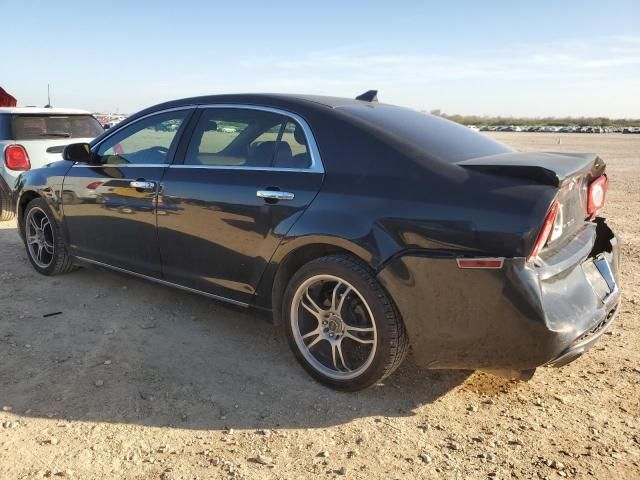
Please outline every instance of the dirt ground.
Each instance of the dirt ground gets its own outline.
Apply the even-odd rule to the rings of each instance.
[[[89,479],[169,479],[446,478],[559,478],[640,479],[640,135],[605,135],[504,133],[493,136],[521,150],[599,152],[608,164],[611,183],[605,215],[624,240],[622,284],[625,300],[612,330],[589,353],[563,369],[540,369],[529,383],[514,383],[480,373],[419,370],[410,359],[384,385],[355,394],[336,393],[313,382],[296,363],[279,333],[259,316],[203,298],[99,269],[85,269],[53,279],[37,275],[31,267],[12,222],[0,227],[0,479],[62,478]]]

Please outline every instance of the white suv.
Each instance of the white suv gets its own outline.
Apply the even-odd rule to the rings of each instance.
[[[0,220],[10,220],[15,215],[12,194],[17,178],[23,171],[44,166],[49,163],[62,159],[62,152],[67,143],[88,142],[104,131],[98,121],[88,112],[80,110],[55,108],[10,107],[0,109]]]

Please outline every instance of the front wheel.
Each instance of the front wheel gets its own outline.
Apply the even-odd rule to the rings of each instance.
[[[58,224],[45,201],[41,198],[36,198],[27,205],[23,218],[23,224],[24,240],[29,260],[38,272],[45,275],[55,275],[72,271],[75,267],[69,254]]]
[[[284,295],[283,322],[288,341],[297,359],[309,374],[321,382],[335,389],[347,391],[357,391],[379,382],[389,375],[400,365],[408,350],[408,339],[400,316],[393,302],[366,266],[348,255],[332,255],[312,261],[302,267],[292,278]]]

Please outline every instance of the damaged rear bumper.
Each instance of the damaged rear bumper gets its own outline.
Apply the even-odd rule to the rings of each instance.
[[[412,253],[391,259],[377,275],[398,306],[408,332],[416,361],[427,368],[481,369],[494,370],[528,370],[544,365],[562,366],[572,361],[590,348],[610,326],[618,309],[621,293],[617,283],[619,267],[619,241],[603,220],[598,218],[575,237],[569,244],[537,266],[532,266],[523,258],[505,259],[501,269],[459,269],[454,257],[433,256]],[[609,279],[599,270],[604,264],[609,268]]]

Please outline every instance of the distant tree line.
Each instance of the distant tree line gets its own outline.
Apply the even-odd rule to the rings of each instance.
[[[518,117],[504,117],[500,116],[496,117],[471,115],[447,114],[438,110],[432,110],[430,113],[464,125],[494,125],[498,126],[505,125],[534,126],[595,126],[640,127],[640,119],[612,119],[605,117],[538,117],[534,118]]]

